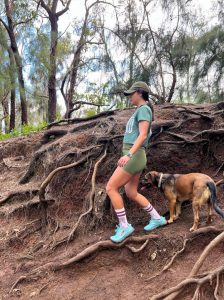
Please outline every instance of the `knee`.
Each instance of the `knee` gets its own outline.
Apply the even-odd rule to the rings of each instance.
[[[109,182],[105,185],[107,186],[105,187],[107,195],[109,195],[112,191],[116,190]]]

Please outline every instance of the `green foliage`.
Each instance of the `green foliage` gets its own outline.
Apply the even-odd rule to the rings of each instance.
[[[96,114],[96,110],[90,109],[91,110],[87,110],[85,113],[85,117],[90,117]]]
[[[2,133],[0,133],[0,140],[3,140],[8,139],[14,137],[22,136],[26,135],[40,131],[47,126],[47,123],[41,123],[35,126],[33,125],[24,125],[20,128],[17,128],[12,131],[11,132],[6,134]]]

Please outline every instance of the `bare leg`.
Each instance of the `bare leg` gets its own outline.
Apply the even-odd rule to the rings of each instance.
[[[126,194],[130,199],[135,201],[136,202],[142,207],[146,207],[149,203],[148,199],[141,194],[137,192],[139,182],[140,174],[135,174],[137,175],[133,175],[133,176],[128,182],[125,186],[125,190]]]
[[[119,192],[119,188],[123,186],[130,180],[133,175],[130,174],[124,170],[120,167],[117,167],[116,169],[110,178],[106,186],[106,191],[111,201],[114,208],[115,209],[121,209],[124,207],[124,203],[122,198]]]
[[[125,190],[128,197],[136,202],[151,216],[151,219],[160,220],[161,218],[160,214],[156,211],[156,210],[150,203],[146,197],[145,197],[137,191],[140,175],[141,174],[135,174],[125,186]]]

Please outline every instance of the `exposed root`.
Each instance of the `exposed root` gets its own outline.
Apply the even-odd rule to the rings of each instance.
[[[219,281],[220,277],[220,273],[217,273],[216,280],[216,285],[214,293],[214,296],[215,300],[219,300],[218,293],[219,285],[220,279]]]
[[[10,235],[9,241],[11,241],[16,238],[16,239],[18,238],[23,240],[28,236],[33,233],[39,230],[40,230],[41,226],[40,220],[35,220],[31,222],[27,224],[26,224],[24,228],[20,230],[14,230],[14,231],[11,236]]]
[[[75,151],[70,151],[63,154],[64,155],[59,158],[59,161],[63,161],[64,160],[68,157],[72,157],[77,156],[75,157],[80,158],[81,156],[87,152],[88,152],[96,148],[99,148],[103,146],[101,145],[93,145],[95,146],[91,146],[83,149],[75,148]]]
[[[39,192],[39,198],[41,205],[41,213],[43,228],[47,223],[47,205],[45,197],[45,192],[46,188],[49,183],[58,172],[64,170],[75,167],[83,163],[91,156],[95,155],[97,153],[93,152],[91,153],[89,153],[82,158],[78,161],[68,165],[60,167],[57,168],[50,173],[41,185]]]
[[[93,122],[89,122],[86,124],[81,125],[77,127],[75,127],[68,131],[71,133],[82,131],[86,129],[92,128],[98,124],[100,122],[98,121],[91,121]]]
[[[175,141],[165,140],[153,142],[149,145],[152,147],[153,147],[159,144],[181,144],[183,145],[188,144],[192,144],[207,143],[210,141],[206,139],[202,139],[200,140],[194,141],[190,140],[182,141]]]
[[[24,212],[24,214],[27,214],[30,210],[31,212],[34,207],[38,207],[40,204],[38,197],[34,197],[34,198],[26,202],[22,203],[18,203],[14,205],[5,207],[0,211],[0,215],[1,215],[7,218],[11,217],[17,213]],[[54,200],[52,199],[47,199],[45,202],[48,204],[50,204],[54,203]]]
[[[30,179],[34,176],[35,172],[35,170],[43,159],[45,153],[48,151],[52,150],[55,146],[56,145],[51,145],[50,147],[37,151],[34,155],[29,165],[28,169],[24,175],[20,180],[19,182],[20,184],[24,184],[30,181]]]
[[[201,285],[208,281],[210,281],[219,274],[223,273],[224,269],[224,265],[214,270],[207,275],[200,279],[201,278],[194,278],[198,272],[206,258],[216,245],[217,246],[220,242],[224,241],[224,232],[222,232],[207,245],[197,261],[196,262],[187,278],[180,283],[174,287],[166,290],[152,297],[151,299],[154,300],[162,299],[171,300],[175,299],[182,291],[185,286],[192,283],[197,283],[197,290],[198,290],[195,294],[199,293],[199,289]],[[217,295],[217,290],[216,293]]]
[[[68,132],[68,130],[48,130],[50,131],[45,132],[40,142],[41,144],[45,144],[49,142],[50,141],[55,140],[55,138],[61,137],[67,134]]]
[[[92,117],[82,118],[65,119],[62,119],[62,120],[55,122],[51,123],[46,127],[49,129],[53,126],[57,126],[62,123],[69,124],[71,124],[83,122],[95,119],[102,117],[104,117],[109,116],[114,114],[114,111],[105,111],[103,112],[102,112],[96,115],[90,116]]]
[[[209,243],[206,247],[197,261],[194,266],[192,270],[189,275],[189,277],[192,277],[197,274],[203,263],[207,257],[213,249],[215,247],[221,242],[224,241],[224,232],[223,232],[220,234]]]
[[[217,182],[216,181],[216,186],[218,186],[224,184],[224,179],[221,180]]]
[[[218,175],[218,174],[224,166],[224,162],[222,162],[222,163],[219,167],[214,175],[213,174],[214,177]]]
[[[47,186],[56,174],[60,171],[66,170],[67,169],[75,167],[83,163],[91,156],[95,155],[95,152],[91,153],[89,153],[82,158],[78,161],[71,164],[70,164],[63,166],[57,168],[50,173],[41,185],[40,188],[39,193],[39,197],[40,201],[45,201],[45,191]]]
[[[200,235],[210,233],[219,233],[223,231],[223,228],[217,228],[213,226],[209,226],[207,227],[201,228],[193,232],[189,233],[186,239],[184,239],[182,248],[175,253],[172,257],[168,264],[165,265],[161,271],[147,279],[147,281],[150,281],[155,278],[159,276],[170,268],[177,256],[178,256],[184,252],[186,248],[187,243],[192,241],[194,239]]]
[[[189,241],[189,239],[185,239],[183,243],[183,247],[173,255],[171,259],[168,264],[165,265],[161,271],[152,276],[145,281],[150,281],[155,278],[161,275],[161,274],[169,269],[173,263],[176,257],[185,251],[187,242]]]
[[[15,288],[16,288],[18,284],[27,279],[27,276],[21,276],[12,286],[9,292],[10,293],[12,293]]]
[[[145,248],[147,245],[149,241],[149,239],[147,239],[142,245],[140,248],[136,249],[135,247],[128,245],[126,245],[126,249],[127,247],[131,252],[135,253],[139,253],[140,252],[144,249],[145,249]]]
[[[100,241],[86,248],[74,256],[70,258],[62,259],[57,258],[55,261],[47,263],[44,265],[37,268],[33,270],[26,276],[21,276],[13,285],[10,292],[17,287],[18,284],[25,280],[31,280],[37,277],[43,272],[50,271],[48,270],[57,271],[69,267],[96,253],[101,250],[106,249],[115,249],[120,248],[124,246],[126,247],[128,243],[144,243],[139,249],[135,249],[132,247],[128,247],[129,250],[135,253],[140,251],[144,249],[150,239],[157,239],[159,235],[152,234],[147,235],[139,236],[133,236],[129,237],[122,242],[116,244],[109,240]]]
[[[83,217],[90,213],[93,209],[94,204],[95,188],[96,183],[95,185],[96,174],[98,167],[98,166],[106,156],[107,155],[107,151],[108,145],[106,145],[104,153],[101,157],[96,163],[94,167],[94,169],[91,182],[92,187],[89,198],[89,209],[84,213],[79,216],[78,220],[72,230],[70,234],[69,233],[68,241],[70,241],[73,239],[74,235],[74,234],[80,223]]]
[[[14,201],[16,199],[20,199],[20,202],[22,197],[25,200],[27,200],[33,197],[38,194],[38,189],[29,189],[27,190],[16,191],[9,194],[4,198],[0,200],[0,206],[1,206],[7,202],[12,201]]]
[[[201,278],[188,278],[184,280],[176,286],[166,290],[158,294],[151,297],[150,299],[153,300],[164,300],[179,299],[177,298],[176,298],[186,287],[187,286],[191,284],[197,284],[197,288],[199,291],[198,287],[200,287],[204,284],[208,282],[211,283],[214,278],[218,276],[224,272],[224,266],[221,266],[210,272],[205,276]],[[175,297],[169,297],[169,295],[174,294],[175,292]]]
[[[204,136],[205,135],[212,139],[215,136],[219,135],[223,136],[224,132],[224,129],[218,129],[216,130],[210,129],[208,130],[204,130],[194,135],[191,139],[192,140],[193,140],[198,137]]]
[[[209,116],[202,113],[198,112],[194,110],[192,110],[183,106],[178,106],[178,110],[180,113],[185,112],[183,113],[188,113],[198,115],[203,118],[208,120],[213,121],[214,117],[213,116]]]

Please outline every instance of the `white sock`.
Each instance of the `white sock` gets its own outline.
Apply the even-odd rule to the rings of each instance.
[[[115,212],[117,216],[119,221],[119,225],[124,228],[127,228],[129,224],[128,225],[125,209],[123,208],[121,209],[115,209]]]
[[[143,209],[148,212],[149,215],[150,213],[151,218],[154,219],[160,219],[161,216],[159,214],[153,207],[150,203],[145,207]]]

